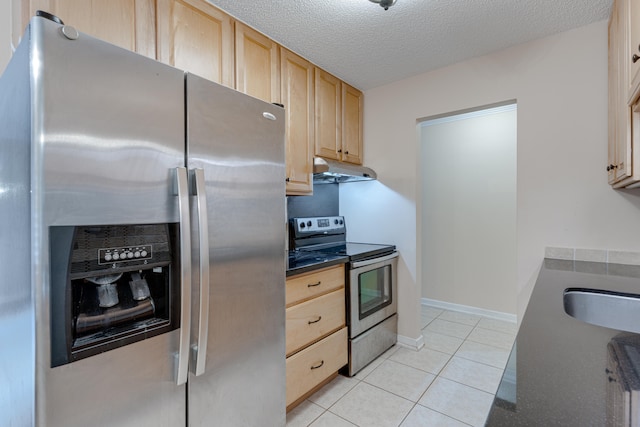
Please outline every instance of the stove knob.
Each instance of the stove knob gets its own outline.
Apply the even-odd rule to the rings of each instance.
[[[312,226],[312,222],[310,221],[308,221],[307,224],[307,226],[311,227]]]
[[[343,225],[344,221],[341,219],[340,221],[339,219],[339,224],[342,225]]]
[[[299,225],[299,226],[301,229],[306,227],[305,223],[303,222],[302,221]]]
[[[336,225],[340,222],[339,221],[338,219],[335,219],[334,222]]]

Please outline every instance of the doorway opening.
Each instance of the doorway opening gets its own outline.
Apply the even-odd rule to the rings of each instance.
[[[515,321],[517,288],[516,223],[517,134],[517,103],[513,101],[423,119],[418,122],[419,145],[417,211],[418,280],[421,286],[422,302],[444,306],[449,305],[459,310],[486,314]]]

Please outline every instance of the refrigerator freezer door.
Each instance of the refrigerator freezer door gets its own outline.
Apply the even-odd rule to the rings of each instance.
[[[189,170],[202,169],[204,173],[207,207],[209,251],[209,295],[208,336],[205,372],[201,375],[190,374],[188,386],[189,424],[196,426],[214,425],[235,426],[285,426],[285,349],[284,266],[285,224],[284,110],[187,73],[187,149]],[[199,319],[193,317],[193,345],[197,346]],[[198,271],[200,262],[196,259],[191,271]],[[193,230],[192,240],[198,244],[197,230]],[[197,283],[194,295],[199,292]]]
[[[186,404],[185,399],[186,385],[177,386],[174,357],[178,350],[179,329],[108,351],[73,363],[51,368],[49,226],[170,223],[178,223],[178,202],[173,190],[175,169],[184,165],[184,73],[83,34],[74,40],[65,37],[59,25],[42,18],[33,18],[29,37],[31,56],[32,130],[31,159],[32,255],[32,282],[35,290],[36,322],[37,426],[112,426],[177,426],[185,424]]]

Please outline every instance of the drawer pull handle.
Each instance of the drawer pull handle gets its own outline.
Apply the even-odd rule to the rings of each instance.
[[[322,360],[319,365],[315,366],[311,366],[311,370],[317,369],[323,366],[324,362],[324,360]]]
[[[308,321],[309,326],[310,325],[316,323],[320,321],[322,317],[320,316],[318,316],[317,320],[312,321]]]
[[[311,287],[315,287],[321,285],[321,281],[317,281],[319,282],[313,284],[309,284],[306,286]]]

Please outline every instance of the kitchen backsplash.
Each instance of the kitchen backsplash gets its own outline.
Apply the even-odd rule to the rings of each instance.
[[[640,252],[623,251],[615,250],[605,250],[591,249],[571,248],[545,247],[545,258],[558,259],[562,260],[583,261],[598,262],[614,264],[640,265]]]
[[[339,184],[323,184],[321,185],[314,185],[314,192],[312,196],[287,196],[287,218],[321,216],[335,216],[339,215]]]

